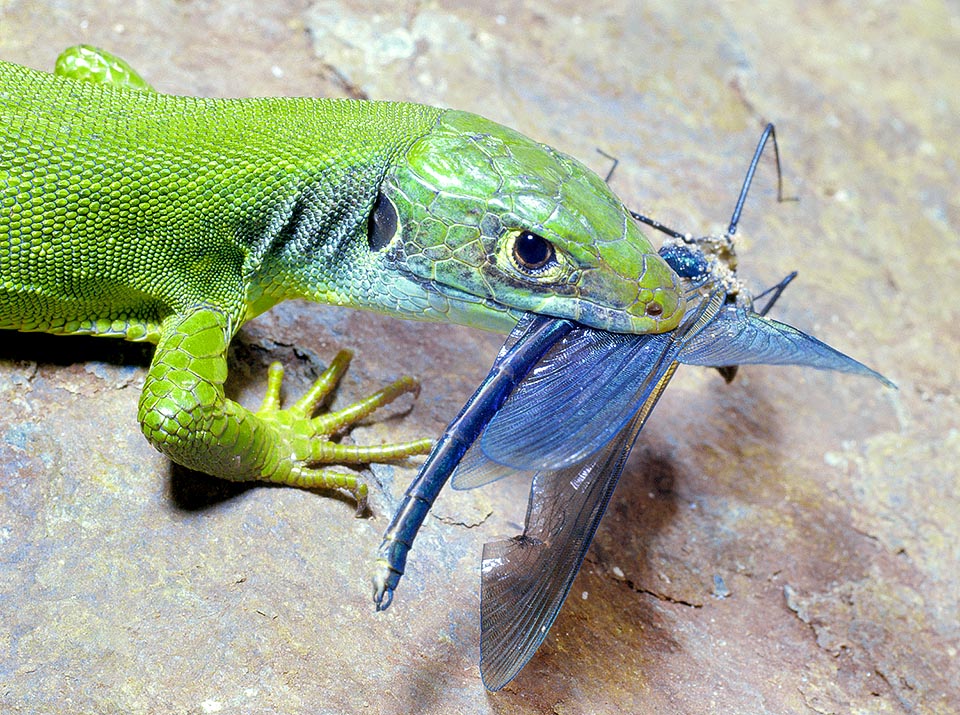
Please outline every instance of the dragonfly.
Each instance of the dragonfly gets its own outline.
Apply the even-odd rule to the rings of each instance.
[[[433,502],[451,476],[453,489],[471,489],[519,472],[532,478],[523,534],[484,545],[481,563],[481,676],[486,689],[499,690],[512,680],[539,648],[563,605],[637,438],[680,364],[717,367],[729,382],[744,364],[800,365],[867,376],[893,386],[884,376],[800,330],[765,316],[797,273],[753,297],[737,276],[734,238],[746,198],[767,142],[772,137],[778,172],[778,196],[783,199],[774,126],[766,126],[752,158],[725,235],[692,238],[633,211],[634,218],[669,235],[659,252],[682,279],[689,307],[679,327],[665,334],[619,334],[593,329],[569,321],[527,313],[508,336],[487,377],[448,427],[406,493],[379,547],[373,597],[378,610],[387,609],[403,574],[410,548]]]

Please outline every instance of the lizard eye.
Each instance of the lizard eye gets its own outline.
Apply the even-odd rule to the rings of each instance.
[[[514,240],[512,255],[518,268],[527,273],[535,273],[555,262],[556,258],[554,247],[544,238],[529,231],[523,231]]]
[[[371,251],[378,251],[388,245],[396,233],[398,221],[397,211],[392,201],[379,191],[368,219],[368,244]]]

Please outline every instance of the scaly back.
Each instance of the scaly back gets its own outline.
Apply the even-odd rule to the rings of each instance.
[[[313,99],[205,99],[141,92],[71,80],[0,62],[0,275],[3,295],[0,326],[55,331],[96,314],[102,321],[151,324],[195,301],[218,302],[237,322],[297,290],[275,259],[284,253],[340,255],[348,238],[364,227],[380,181],[389,164],[433,125],[442,110],[411,104]],[[307,211],[314,230],[304,234],[302,218]]]

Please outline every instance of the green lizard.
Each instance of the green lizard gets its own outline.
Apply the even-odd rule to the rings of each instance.
[[[319,403],[335,386],[350,358],[342,352],[302,399],[280,410],[281,367],[271,366],[263,406],[255,413],[224,397],[227,345],[242,324],[286,298],[298,297],[420,320],[453,322],[506,333],[524,311],[539,312],[618,332],[662,332],[676,327],[684,308],[677,277],[654,251],[622,204],[596,175],[570,157],[474,114],[413,104],[325,99],[205,99],[157,94],[123,62],[92,48],[78,46],[61,55],[53,75],[0,61],[0,328],[116,337],[157,344],[139,402],[138,419],[148,440],[177,463],[219,477],[348,490],[364,510],[366,487],[359,479],[323,465],[391,460],[429,451],[431,440],[379,446],[347,446],[329,438],[418,384],[408,377],[343,410],[312,417]]]

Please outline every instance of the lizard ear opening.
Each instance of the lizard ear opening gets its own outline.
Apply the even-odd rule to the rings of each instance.
[[[388,245],[396,233],[398,222],[398,213],[392,201],[380,191],[377,196],[372,208],[368,221],[368,244],[371,251],[375,252],[380,250]]]

